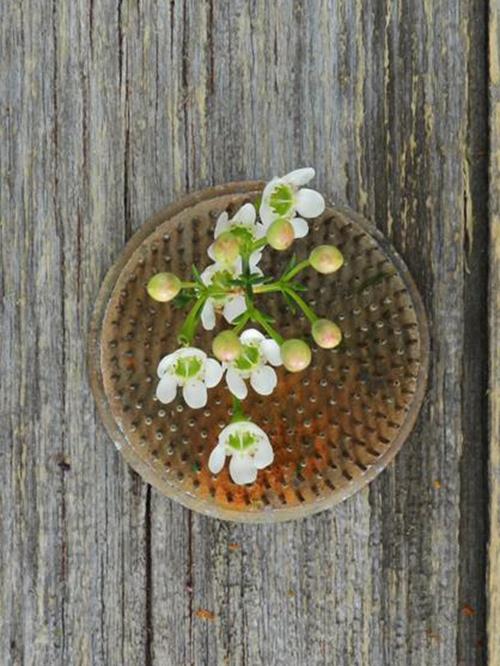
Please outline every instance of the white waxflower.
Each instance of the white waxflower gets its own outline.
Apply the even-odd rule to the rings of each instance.
[[[214,238],[216,239],[222,234],[226,232],[231,232],[240,242],[242,246],[248,246],[265,236],[265,227],[257,218],[255,207],[250,202],[243,205],[231,219],[225,211],[219,216],[215,227]],[[208,255],[212,260],[216,260],[213,249],[214,243],[208,247]]]
[[[276,219],[288,219],[293,226],[296,239],[306,236],[309,230],[308,222],[304,218],[313,218],[318,216],[325,210],[325,203],[321,194],[314,190],[302,187],[314,177],[315,171],[311,168],[303,168],[293,171],[282,177],[272,179],[266,186],[263,192],[259,213],[266,230]]]
[[[201,312],[201,321],[205,330],[213,330],[216,323],[216,311],[221,311],[224,317],[228,323],[232,323],[237,317],[245,312],[247,308],[245,297],[242,293],[236,293],[220,296],[207,298]],[[231,266],[223,265],[216,263],[209,266],[201,273],[200,277],[203,283],[207,286],[215,285],[219,284],[224,285],[229,280],[239,277],[242,273],[242,264],[241,257]],[[261,257],[261,253],[254,253],[249,260],[249,264],[250,272],[254,273],[263,274],[257,267],[257,264]]]
[[[267,338],[261,333],[254,329],[248,329],[241,334],[240,339],[242,346],[242,351],[236,360],[223,364],[226,369],[226,381],[229,389],[234,396],[242,400],[247,397],[248,389],[245,380],[249,379],[252,387],[256,392],[262,395],[270,395],[277,384],[277,373],[269,364],[276,366],[282,365],[280,347],[274,340]]]
[[[240,485],[252,483],[256,480],[258,470],[266,467],[272,463],[274,458],[273,450],[268,436],[260,427],[248,421],[239,421],[226,426],[221,432],[216,446],[212,451],[207,465],[212,473],[217,474],[223,468],[226,456],[230,456],[229,472],[233,481]]]
[[[220,363],[214,359],[208,358],[206,353],[198,348],[186,347],[177,350],[161,359],[157,369],[157,373],[160,379],[156,392],[156,397],[163,403],[170,403],[175,399],[178,387],[182,387],[183,398],[188,405],[193,408],[201,408],[207,404],[207,388],[215,387],[221,380],[223,373],[223,369]]]

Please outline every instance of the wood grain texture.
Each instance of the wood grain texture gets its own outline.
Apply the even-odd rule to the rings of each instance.
[[[485,599],[487,418],[484,398],[487,384],[486,296],[487,260],[486,15],[481,0],[377,0],[369,4],[358,0],[170,0],[79,0],[55,2],[4,0],[0,5],[0,228],[1,276],[0,414],[2,429],[0,456],[0,664],[317,665],[486,664]],[[430,320],[433,360],[428,394],[417,428],[392,466],[368,488],[334,510],[297,523],[254,527],[221,523],[189,512],[152,491],[122,463],[97,418],[86,377],[85,342],[91,310],[102,278],[126,240],[151,213],[188,191],[229,180],[263,178],[309,163],[317,169],[317,185],[331,201],[352,206],[377,223],[404,256],[421,290]],[[498,59],[498,14],[490,2],[490,123],[499,130]],[[498,130],[492,140],[490,181],[491,241],[498,240]],[[490,627],[498,626],[498,538],[490,547]],[[490,385],[490,437],[495,444],[499,426],[498,397]],[[491,447],[491,507],[499,497],[497,448]],[[490,294],[498,294],[498,253],[491,249]],[[490,381],[494,388],[500,362],[493,347]],[[491,342],[498,341],[498,319],[490,318]],[[499,654],[498,640],[490,630],[490,655]]]
[[[500,663],[500,473],[500,8],[497,3],[490,3],[489,19],[489,111],[490,133],[489,189],[490,239],[489,307],[490,360],[489,389],[489,443],[490,535],[488,555],[487,593],[488,597],[488,653],[491,664]]]

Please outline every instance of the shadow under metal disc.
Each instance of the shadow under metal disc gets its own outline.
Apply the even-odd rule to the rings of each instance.
[[[91,384],[104,423],[115,444],[132,468],[161,492],[191,509],[222,519],[250,522],[274,522],[302,517],[330,507],[366,485],[390,462],[412,430],[423,399],[428,369],[429,346],[427,325],[421,299],[404,263],[381,234],[362,217],[344,208],[327,208],[322,216],[310,222],[310,234],[293,245],[298,259],[306,258],[313,246],[324,243],[338,245],[346,262],[336,274],[324,276],[307,269],[299,278],[308,287],[307,298],[318,314],[338,322],[343,332],[343,342],[335,351],[313,348],[313,362],[306,371],[294,375],[278,368],[279,384],[269,398],[250,392],[243,406],[253,421],[269,434],[276,455],[272,465],[259,473],[256,483],[244,487],[233,484],[228,473],[228,459],[224,470],[215,477],[208,471],[207,460],[222,428],[230,422],[231,396],[224,382],[210,391],[207,408],[193,411],[179,397],[167,406],[155,400],[156,370],[160,358],[178,348],[177,335],[186,312],[150,300],[144,287],[155,272],[172,271],[188,281],[193,263],[201,270],[210,263],[206,251],[213,238],[214,222],[223,210],[233,213],[246,202],[255,200],[263,188],[262,182],[241,182],[211,188],[189,196],[156,214],[136,233],[106,277],[100,291],[92,324],[89,349]],[[285,338],[307,335],[310,328],[304,318],[287,310],[280,294],[259,294],[259,306],[275,318],[277,328]],[[266,250],[260,265],[266,274],[279,276],[293,253]],[[194,344],[209,352],[215,331],[208,333],[200,329]]]

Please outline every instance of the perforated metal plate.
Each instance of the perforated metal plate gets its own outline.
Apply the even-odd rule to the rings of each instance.
[[[223,519],[252,522],[271,522],[301,517],[334,505],[365,485],[389,463],[411,431],[423,398],[428,366],[428,334],[424,311],[418,294],[406,267],[381,234],[361,217],[346,209],[328,208],[320,218],[311,222],[311,233],[292,247],[299,259],[307,257],[312,247],[323,242],[338,245],[345,257],[345,265],[333,276],[321,276],[310,269],[301,279],[308,287],[308,298],[318,313],[338,322],[345,336],[340,347],[332,351],[313,348],[313,363],[304,373],[292,374],[279,368],[279,385],[271,397],[264,398],[251,391],[243,406],[252,419],[270,435],[276,458],[270,468],[260,471],[255,484],[242,487],[232,483],[226,467],[217,477],[208,472],[207,460],[222,428],[230,421],[231,396],[224,383],[209,391],[209,405],[203,410],[191,410],[179,398],[167,406],[155,401],[156,367],[160,358],[178,347],[176,336],[185,314],[168,304],[156,304],[146,295],[145,284],[155,272],[169,270],[189,280],[192,263],[201,269],[209,263],[206,251],[212,239],[215,220],[223,209],[233,213],[245,202],[256,200],[264,183],[244,182],[212,188],[190,196],[158,213],[133,237],[103,283],[96,306],[90,338],[89,358],[92,386],[102,418],[116,446],[136,471],[164,494],[195,510]],[[264,310],[273,315],[284,338],[308,333],[307,321],[287,310],[279,295],[264,294],[258,297]],[[261,263],[265,272],[279,275],[292,254],[267,250]],[[214,333],[201,331],[195,343],[209,352]]]

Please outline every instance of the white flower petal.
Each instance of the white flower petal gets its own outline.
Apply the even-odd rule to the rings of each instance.
[[[241,343],[245,345],[250,344],[255,342],[260,343],[265,340],[265,336],[259,331],[251,328],[246,330],[240,335],[240,339]]]
[[[261,344],[261,349],[264,356],[269,363],[274,366],[278,366],[282,365],[282,361],[280,347],[276,341],[272,339],[264,339]]]
[[[262,469],[266,467],[272,463],[274,459],[274,452],[268,437],[264,437],[260,442],[256,451],[254,455],[254,463],[257,469]]]
[[[232,221],[240,224],[251,225],[255,222],[256,216],[256,212],[255,208],[252,203],[247,203],[240,209],[234,217]]]
[[[189,379],[183,387],[183,397],[188,406],[194,409],[204,407],[207,403],[207,387],[203,381],[196,379]]]
[[[209,286],[211,284],[213,275],[214,275],[218,268],[217,264],[214,264],[210,265],[201,272],[200,277],[201,280],[205,286]]]
[[[204,329],[209,331],[214,329],[216,323],[214,303],[212,298],[208,298],[205,303],[202,309],[201,314],[201,318],[202,324]]]
[[[308,234],[309,230],[309,225],[307,221],[302,218],[298,217],[293,217],[290,221],[294,230],[294,235],[296,239],[304,237]]]
[[[183,347],[174,352],[175,358],[176,359],[184,357],[196,356],[202,360],[204,360],[207,358],[207,354],[202,350],[198,348],[194,347]]]
[[[283,182],[281,178],[275,177],[268,182],[263,191],[261,203],[267,201],[273,192],[276,187],[279,183]]]
[[[209,457],[208,463],[208,467],[210,471],[214,474],[220,472],[224,465],[226,456],[225,449],[223,445],[218,444],[212,451]]]
[[[216,387],[222,378],[223,374],[223,369],[220,363],[214,359],[208,358],[205,364],[205,383],[208,388]]]
[[[246,455],[235,453],[231,457],[229,469],[232,480],[237,484],[242,485],[252,483],[256,480],[257,474],[257,469],[251,457]]]
[[[157,368],[157,372],[159,379],[163,376],[167,370],[173,363],[177,357],[177,353],[175,352],[163,357],[160,361]]]
[[[214,237],[216,238],[225,231],[229,228],[229,218],[227,212],[224,211],[218,218],[216,224],[214,233]]]
[[[246,302],[244,296],[238,295],[228,300],[224,306],[223,310],[223,314],[226,320],[230,323],[240,315],[247,311],[247,307]]]
[[[263,238],[266,234],[266,230],[265,226],[261,223],[257,222],[254,227],[255,233],[255,237],[257,240]]]
[[[156,396],[161,403],[167,404],[171,402],[175,399],[177,390],[177,381],[172,375],[168,374],[164,374],[157,386],[156,392]]]
[[[263,191],[261,203],[259,211],[259,216],[266,230],[272,222],[279,217],[271,208],[269,204],[269,200],[274,190],[279,183],[284,182],[278,178],[273,178],[266,186]]]
[[[282,180],[296,188],[300,188],[314,178],[315,174],[315,170],[312,168],[301,168],[288,173]]]
[[[250,255],[249,260],[249,268],[251,273],[255,273],[254,272],[262,274],[261,270],[257,268],[257,266],[262,257],[262,252],[258,250],[257,250]]]
[[[325,210],[325,204],[323,196],[320,193],[310,189],[303,188],[296,194],[296,208],[299,214],[308,218],[313,218],[319,216]]]
[[[218,443],[224,445],[228,444],[231,435],[245,433],[243,432],[248,432],[256,436],[257,441],[268,438],[264,430],[252,422],[246,421],[240,421],[228,425],[220,432],[219,436]]]
[[[216,261],[215,255],[214,252],[214,243],[213,243],[208,247],[207,252],[208,257],[214,261]]]
[[[263,204],[260,209],[259,214],[264,227],[264,232],[267,233],[267,231],[270,226],[278,217],[272,210],[269,205]]]
[[[226,375],[226,382],[229,389],[233,395],[241,400],[245,399],[248,394],[248,390],[245,382],[239,374],[232,368],[228,368]]]
[[[255,391],[261,395],[270,395],[273,391],[277,384],[277,378],[276,371],[271,367],[266,365],[258,368],[252,372],[250,379],[251,385]]]

